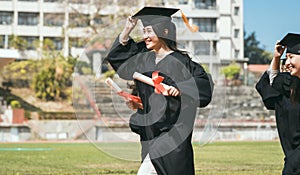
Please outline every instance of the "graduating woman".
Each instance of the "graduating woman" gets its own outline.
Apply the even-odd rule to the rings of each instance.
[[[267,109],[275,110],[277,127],[281,144],[285,157],[285,162],[282,174],[285,175],[300,175],[300,78],[300,35],[289,33],[280,41],[275,44],[274,56],[268,71],[263,74],[256,86],[257,91],[259,92]],[[283,54],[286,48],[286,56],[284,64],[284,71],[280,72],[280,59]]]
[[[171,15],[180,9],[161,8],[155,7],[145,7],[132,17],[128,17],[125,27],[114,43],[107,57],[108,61],[117,72],[120,77],[127,80],[133,80],[133,75],[136,71],[152,79],[154,86],[149,85],[142,81],[134,79],[138,93],[142,102],[143,108],[138,108],[136,113],[131,116],[129,125],[132,131],[140,135],[140,139],[142,147],[142,164],[137,174],[181,175],[194,175],[194,164],[193,151],[191,141],[197,106],[204,107],[208,105],[211,100],[212,92],[212,87],[208,75],[200,65],[192,61],[190,57],[184,52],[177,49],[176,38],[176,28],[173,22],[171,22]],[[138,19],[141,19],[143,26],[143,41],[137,43],[128,36],[137,24]],[[168,85],[162,87],[161,83]],[[131,107],[136,107],[131,102]]]

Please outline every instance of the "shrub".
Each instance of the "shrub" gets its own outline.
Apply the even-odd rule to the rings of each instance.
[[[33,74],[37,72],[39,66],[40,67],[41,67],[38,63],[32,60],[28,60],[24,61],[13,62],[10,64],[4,67],[2,74],[1,74],[5,82],[9,82],[11,83],[10,86],[13,87],[29,87],[30,84],[32,80]]]
[[[10,106],[13,108],[21,108],[21,106],[20,102],[16,100],[12,100],[10,103]]]
[[[106,78],[111,77],[109,78],[113,78],[115,74],[115,71],[114,70],[110,70],[106,72],[104,73],[106,74],[104,74]]]
[[[64,91],[66,87],[71,86],[72,83],[71,79],[75,62],[73,58],[65,58],[61,56],[58,57],[54,59],[46,59],[42,60],[45,66],[37,73],[35,75],[32,84],[32,86],[34,90],[37,97],[47,101],[52,100],[59,100],[63,98],[67,98],[65,94],[64,95]]]
[[[224,74],[226,79],[230,80],[237,79],[240,73],[241,68],[238,64],[234,63],[231,63],[231,64],[221,69],[221,73]]]

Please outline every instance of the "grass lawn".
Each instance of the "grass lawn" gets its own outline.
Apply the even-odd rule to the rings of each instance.
[[[13,175],[29,175],[33,174],[40,175],[71,175],[75,174],[86,175],[93,174],[122,175],[135,174],[140,164],[138,161],[129,161],[117,159],[99,150],[99,147],[106,149],[105,152],[109,149],[109,145],[101,146],[96,146],[90,143],[2,143],[0,146],[0,174]],[[280,174],[283,164],[283,154],[281,150],[279,142],[218,142],[209,144],[202,146],[194,144],[195,160],[196,175],[273,175]],[[138,144],[131,143],[125,144],[119,144],[121,150],[129,146],[131,151],[135,146],[138,153],[139,149]],[[110,148],[116,150],[116,144]],[[135,151],[132,155],[137,155]],[[130,155],[130,152],[125,153]]]

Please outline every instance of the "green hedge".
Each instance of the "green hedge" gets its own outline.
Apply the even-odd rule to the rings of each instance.
[[[39,112],[39,119],[42,120],[73,120],[80,119],[78,120],[89,119],[93,119],[95,118],[95,114],[92,112],[83,112],[79,114],[81,115],[77,115],[73,112]]]

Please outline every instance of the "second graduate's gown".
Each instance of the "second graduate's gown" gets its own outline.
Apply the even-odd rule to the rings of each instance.
[[[300,175],[300,105],[299,101],[292,102],[290,95],[291,91],[291,87],[293,83],[298,83],[298,87],[296,90],[299,95],[300,88],[300,79],[292,76],[288,73],[279,73],[275,78],[272,85],[270,85],[270,81],[267,72],[265,72],[255,87],[261,96],[266,108],[271,110],[275,110],[276,120],[277,127],[282,148],[285,155],[285,163],[283,171],[283,175]]]
[[[197,107],[204,107],[208,105],[211,100],[212,94],[212,88],[211,83],[207,74],[201,66],[190,59],[188,55],[175,51],[165,57],[157,65],[155,62],[155,53],[146,49],[144,42],[137,43],[130,39],[126,45],[120,44],[117,38],[106,58],[112,66],[117,72],[120,77],[126,80],[133,80],[133,73],[138,72],[152,78],[152,73],[158,70],[160,76],[164,77],[163,83],[176,87],[180,92],[180,96],[175,97],[171,96],[164,96],[155,92],[153,87],[135,79],[136,86],[138,91],[138,95],[141,99],[143,104],[143,109],[138,109],[136,113],[131,116],[129,125],[132,131],[140,135],[140,139],[142,147],[142,161],[148,153],[156,170],[159,175],[191,175],[195,174],[194,169],[194,165],[193,150],[191,142],[192,134]]]

